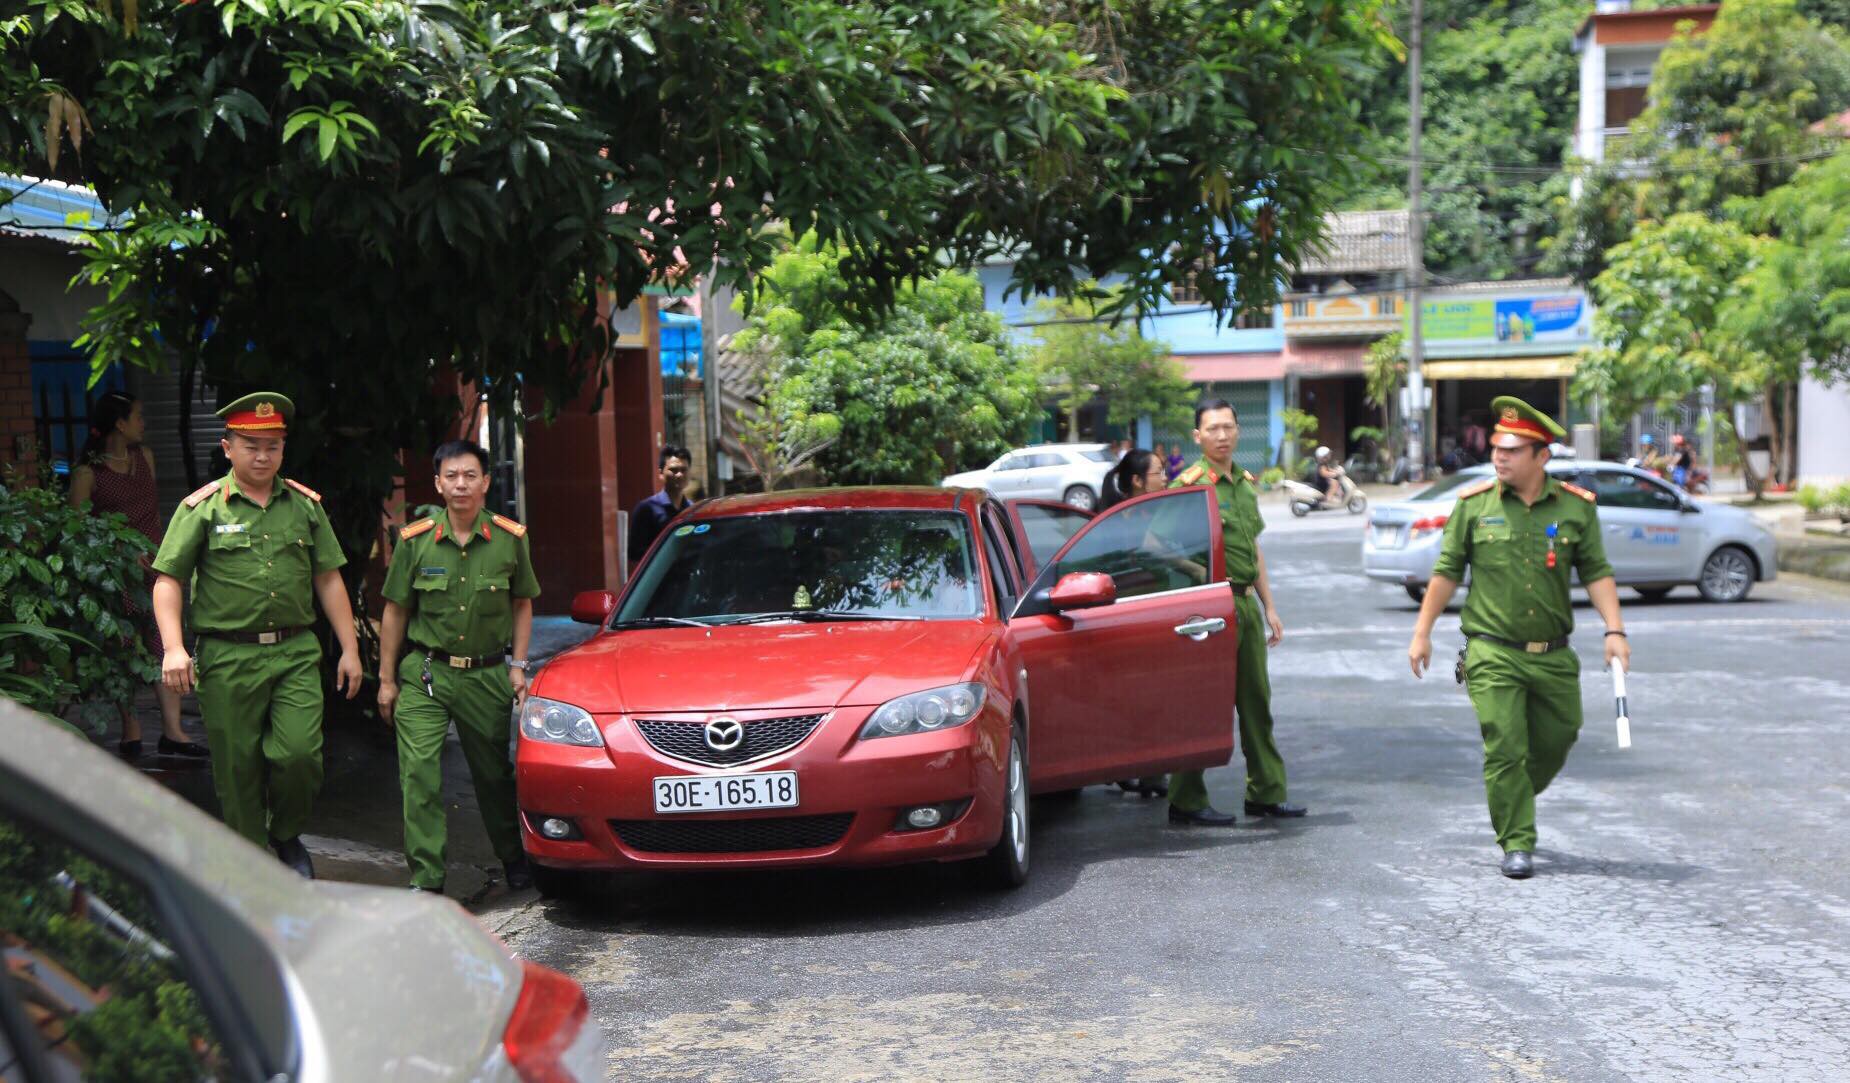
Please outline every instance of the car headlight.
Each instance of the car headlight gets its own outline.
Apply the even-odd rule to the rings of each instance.
[[[860,738],[867,739],[938,731],[967,723],[976,716],[984,703],[985,687],[972,681],[905,695],[889,701],[874,711],[862,728]]]
[[[594,747],[601,747],[603,743],[600,731],[590,714],[577,706],[553,700],[530,696],[525,700],[520,719],[520,732],[524,738],[542,742]]]

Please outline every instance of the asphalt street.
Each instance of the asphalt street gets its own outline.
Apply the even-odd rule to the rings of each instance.
[[[1438,627],[1435,674],[1415,682],[1404,658],[1415,607],[1401,590],[1359,576],[1360,520],[1338,515],[1294,521],[1269,507],[1265,548],[1287,633],[1271,660],[1279,743],[1309,817],[1286,826],[1243,819],[1234,830],[1169,828],[1162,803],[1098,788],[1033,804],[1033,879],[1013,894],[975,888],[954,867],[613,878],[592,899],[561,904],[509,896],[482,913],[518,952],[577,976],[611,1039],[610,1078],[732,1080],[1038,1079],[1209,1080],[1841,1080],[1850,1052],[1850,804],[1850,588],[1787,577],[1734,607],[1707,606],[1688,588],[1653,606],[1627,595],[1634,747],[1618,750],[1595,613],[1580,606],[1586,728],[1561,778],[1539,801],[1538,876],[1524,883],[1501,878],[1483,799],[1478,729],[1449,666],[1459,642],[1455,610]],[[1217,806],[1238,810],[1242,775],[1237,766],[1208,774]]]

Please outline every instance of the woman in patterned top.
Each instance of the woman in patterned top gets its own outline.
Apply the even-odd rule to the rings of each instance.
[[[88,502],[97,513],[116,512],[125,516],[130,524],[157,547],[162,537],[152,453],[141,443],[146,426],[138,399],[126,392],[112,391],[100,397],[92,407],[87,440],[72,469],[69,502],[74,508]],[[154,686],[161,710],[163,729],[157,748],[161,756],[200,758],[209,755],[204,745],[190,741],[180,723],[180,696],[156,680]],[[139,589],[125,590],[124,604],[157,658],[161,652],[152,617],[150,593],[153,576],[143,558],[145,580]],[[141,726],[131,704],[122,708],[123,731],[118,750],[125,759],[136,760],[142,753]]]

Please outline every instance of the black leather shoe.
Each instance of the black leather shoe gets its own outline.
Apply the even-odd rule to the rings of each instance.
[[[1168,810],[1168,819],[1171,824],[1194,826],[1233,826],[1237,821],[1237,816],[1224,812],[1208,807],[1199,810],[1189,811],[1181,810],[1171,805]]]
[[[131,762],[139,760],[142,754],[143,748],[141,740],[124,740],[118,742],[118,753],[124,759]]]
[[[1526,879],[1533,875],[1533,861],[1530,852],[1517,850],[1506,853],[1500,867],[1501,874],[1512,879]]]
[[[193,759],[209,758],[208,746],[197,742],[172,740],[164,735],[158,740],[157,749],[159,755]]]
[[[1243,808],[1248,816],[1266,816],[1276,818],[1295,818],[1305,816],[1308,811],[1306,807],[1284,803],[1258,803],[1246,801]]]
[[[533,876],[530,864],[523,858],[518,858],[504,865],[505,883],[510,891],[523,891],[533,887]]]
[[[307,879],[315,879],[315,873],[309,852],[297,836],[289,840],[272,843],[273,849],[282,862],[303,877]]]
[[[1166,797],[1168,793],[1168,788],[1162,776],[1152,778],[1139,778],[1135,780],[1122,780],[1117,782],[1117,786],[1126,793],[1139,795],[1145,797]]]

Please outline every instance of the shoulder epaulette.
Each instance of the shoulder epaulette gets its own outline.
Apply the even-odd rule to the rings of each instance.
[[[525,526],[517,521],[496,513],[492,518],[492,522],[517,538],[524,537],[527,530]]]
[[[1255,483],[1257,479],[1255,477],[1250,471],[1242,470],[1244,480],[1249,483]]]
[[[1561,488],[1591,503],[1596,503],[1597,499],[1594,493],[1573,483],[1561,482]]]
[[[1192,485],[1197,483],[1205,472],[1204,468],[1198,465],[1186,470],[1178,476],[1177,481],[1184,485]]]
[[[400,534],[401,541],[413,538],[433,528],[437,521],[433,518],[426,518],[400,528]]]
[[[320,503],[322,498],[319,493],[292,479],[285,478],[284,481],[286,485],[315,502]]]
[[[1457,499],[1461,500],[1492,490],[1496,485],[1496,480],[1488,479],[1466,487],[1457,493]]]
[[[221,485],[221,481],[213,481],[197,489],[183,499],[182,503],[189,508],[197,506],[216,492]]]

